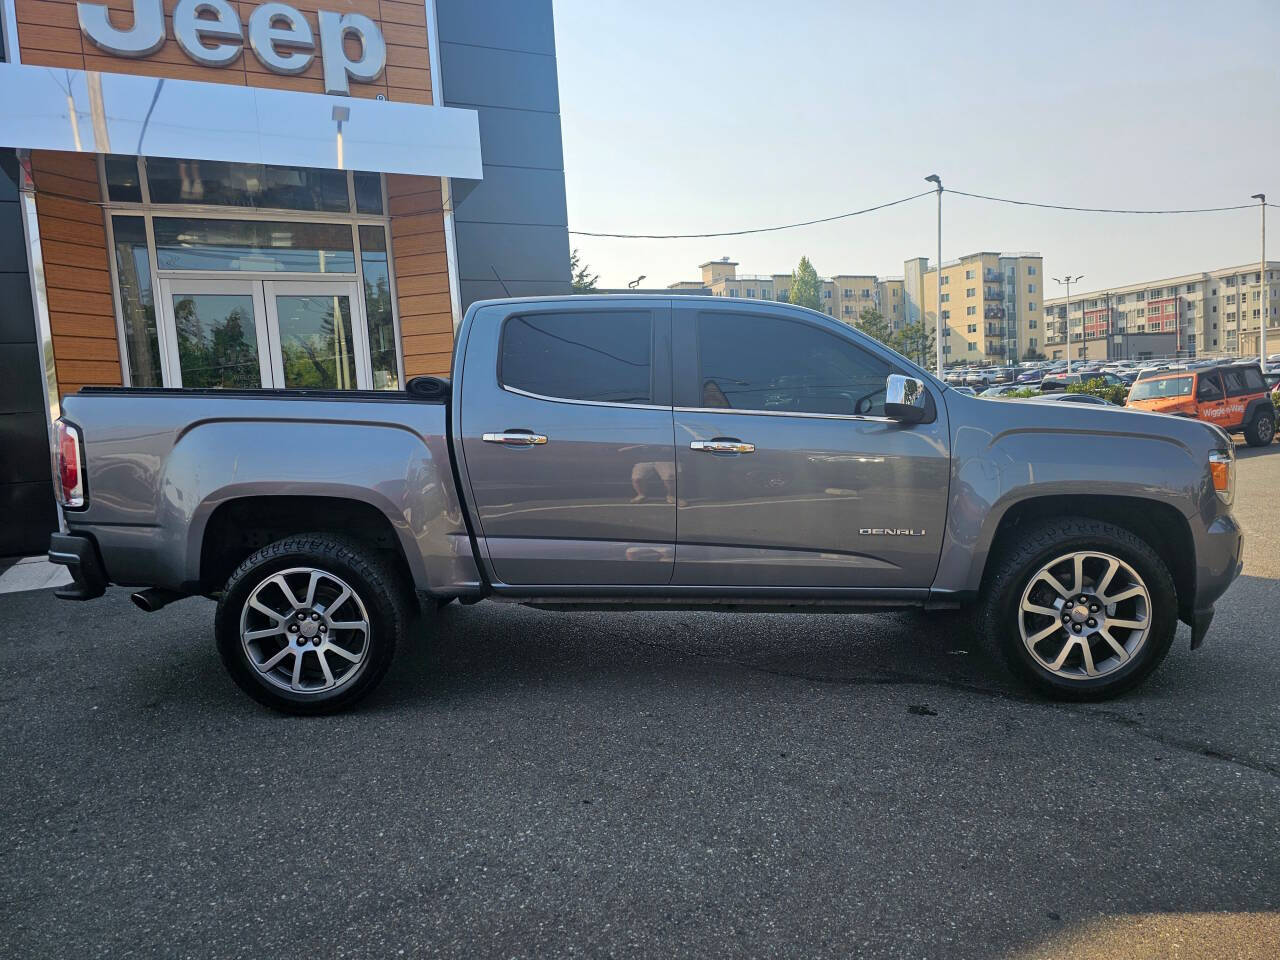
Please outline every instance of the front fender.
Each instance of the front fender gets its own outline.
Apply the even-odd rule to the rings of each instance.
[[[988,427],[971,423],[957,426],[953,436],[953,455],[947,526],[934,588],[940,594],[966,594],[977,590],[999,525],[1011,507],[1033,498],[1067,496],[1136,498],[1168,504],[1187,518],[1198,512],[1208,470],[1203,449],[1210,435],[1201,424],[1152,415],[1109,410],[1071,411],[1054,408],[1050,411],[1008,410],[1007,422]],[[1046,406],[1015,401],[987,401],[1024,408]]]

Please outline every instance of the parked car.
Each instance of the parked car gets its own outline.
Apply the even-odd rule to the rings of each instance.
[[[109,583],[141,587],[133,598],[146,611],[195,595],[217,597],[214,632],[223,664],[247,694],[279,710],[316,714],[351,705],[375,688],[407,634],[416,595],[430,604],[491,598],[552,609],[647,607],[785,611],[970,606],[979,632],[1023,681],[1043,693],[1076,700],[1111,697],[1139,684],[1164,659],[1180,619],[1190,624],[1193,649],[1203,642],[1217,599],[1240,571],[1244,536],[1231,513],[1236,460],[1228,436],[1206,423],[1072,404],[993,403],[961,394],[851,327],[800,306],[695,297],[581,296],[480,302],[468,308],[457,335],[452,381],[415,378],[403,392],[88,388],[66,398],[58,429],[56,481],[67,527],[51,540],[50,559],[69,566],[75,582],[58,593],[69,600],[100,597]]]
[[[970,396],[976,396],[977,392],[972,387],[964,386],[960,386],[952,388],[958,393]]]
[[[1275,436],[1276,410],[1270,398],[1267,384],[1256,363],[1233,363],[1195,370],[1170,371],[1138,381],[1129,393],[1127,407],[1197,419],[1216,424],[1223,430],[1242,433],[1250,446],[1268,445]]]
[[[1003,397],[1022,390],[1028,389],[1025,385],[1015,384],[996,385],[983,390],[979,395],[983,397],[996,398]]]
[[[1029,385],[1039,383],[1045,376],[1047,372],[1043,369],[1036,369],[1024,372],[1018,375],[1015,382],[1019,384]]]
[[[1047,394],[1028,399],[1041,403],[1051,403],[1055,402],[1085,404],[1107,406],[1118,406],[1105,399],[1091,394],[1077,393],[1064,393]]]
[[[1060,390],[1066,390],[1068,386],[1085,383],[1091,380],[1102,380],[1107,386],[1124,385],[1123,380],[1114,374],[1099,371],[1089,372],[1074,372],[1070,374],[1063,373],[1045,377],[1040,384],[1040,389],[1045,392]]]

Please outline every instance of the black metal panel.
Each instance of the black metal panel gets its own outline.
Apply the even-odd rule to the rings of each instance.
[[[570,292],[569,254],[553,20],[550,0],[437,0],[443,104],[478,110],[485,175],[481,181],[453,180],[455,246],[463,309],[476,299],[501,294],[500,276],[511,292],[561,295]]]
[[[25,272],[0,272],[0,345],[15,343],[32,343],[35,339],[34,317],[28,276]],[[0,215],[4,212],[0,204]],[[5,222],[0,216],[0,224]]]
[[[51,485],[49,480],[25,483],[0,485],[0,556],[26,556],[44,554],[48,548],[50,535],[57,529],[58,524]]]
[[[40,481],[48,481],[51,477],[51,458],[46,417],[43,411],[29,413],[0,414],[0,452],[0,485]]]
[[[455,221],[455,232],[459,254],[459,273],[462,280],[494,280],[498,277],[509,284],[513,281],[561,282],[560,294],[567,294],[570,290],[568,271],[569,246],[566,227],[511,224],[492,224]]]
[[[437,5],[438,26],[442,37],[452,42],[545,54],[555,57],[552,0],[467,0],[460,2],[440,1]]]
[[[47,414],[28,272],[25,235],[16,186],[18,171],[16,156],[12,150],[0,150],[0,556],[42,553],[47,549],[49,534],[58,527],[50,476],[50,457]]]

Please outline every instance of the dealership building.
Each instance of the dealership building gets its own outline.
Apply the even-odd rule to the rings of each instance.
[[[57,521],[50,485],[48,430],[63,397],[87,385],[148,387],[398,389],[415,374],[448,375],[455,328],[470,302],[495,296],[565,293],[571,285],[551,0],[304,0],[290,3],[219,0],[131,0],[111,4],[62,0],[0,0],[4,62],[0,66],[0,395],[0,556],[42,551]]]

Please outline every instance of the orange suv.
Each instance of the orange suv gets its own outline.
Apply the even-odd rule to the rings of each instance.
[[[1126,405],[1138,409],[1197,419],[1216,424],[1228,432],[1242,432],[1250,447],[1269,444],[1275,435],[1276,411],[1261,370],[1256,364],[1236,363],[1190,370],[1171,370],[1137,381],[1129,393]]]

